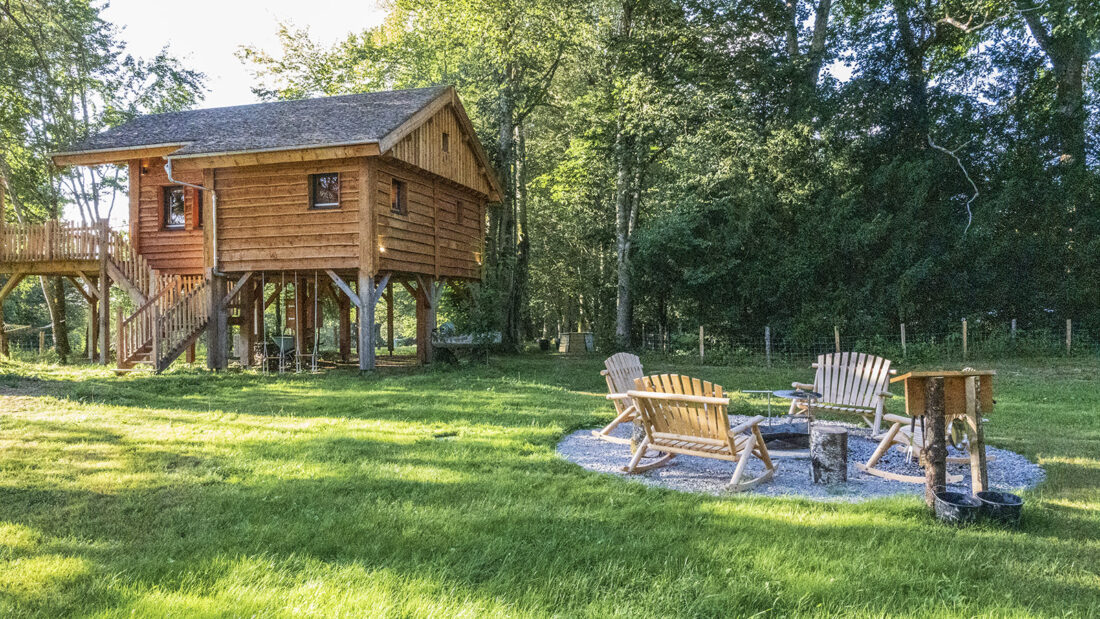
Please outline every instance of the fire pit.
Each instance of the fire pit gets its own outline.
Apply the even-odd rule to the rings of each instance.
[[[790,421],[786,422],[764,425],[759,427],[766,446],[771,454],[778,457],[797,455],[807,456],[809,447],[809,434],[808,423],[804,421]]]

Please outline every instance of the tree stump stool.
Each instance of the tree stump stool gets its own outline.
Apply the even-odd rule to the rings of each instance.
[[[830,484],[843,483],[847,481],[848,431],[841,427],[813,424],[810,433],[810,454],[813,482],[819,484]]]

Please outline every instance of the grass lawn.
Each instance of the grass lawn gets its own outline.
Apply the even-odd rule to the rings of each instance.
[[[587,472],[555,456],[554,445],[567,432],[609,421],[613,409],[602,398],[601,360],[525,357],[495,360],[488,367],[388,373],[362,378],[352,373],[274,377],[189,371],[118,378],[101,369],[0,363],[0,616],[123,615],[597,616],[900,615],[1089,616],[1100,612],[1100,364],[1092,361],[997,364],[997,409],[987,430],[990,443],[1022,452],[1045,467],[1049,478],[1031,493],[1020,533],[980,527],[958,531],[932,522],[918,497],[842,505],[738,495],[723,497],[688,495]],[[813,376],[809,370],[694,367],[689,372],[733,388],[777,388]],[[753,404],[741,401],[734,412],[746,412]]]

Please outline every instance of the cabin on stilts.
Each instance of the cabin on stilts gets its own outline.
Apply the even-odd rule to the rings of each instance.
[[[267,355],[265,309],[294,295],[284,308],[300,354],[313,354],[312,328],[321,321],[319,296],[336,301],[340,357],[350,355],[352,309],[358,324],[358,366],[365,371],[375,367],[375,308],[381,298],[392,304],[392,286],[401,285],[416,299],[418,360],[429,364],[436,310],[445,283],[481,280],[487,205],[500,200],[500,186],[453,87],[443,86],[140,116],[53,155],[56,166],[116,164],[129,167],[129,231],[111,230],[105,222],[88,228],[55,222],[5,226],[0,233],[0,273],[10,274],[0,300],[26,275],[58,275],[71,278],[95,311],[101,362],[107,363],[109,346],[115,342],[118,367],[126,370],[145,363],[161,372],[206,334],[208,367],[227,368],[232,328],[237,326],[239,363],[249,367]],[[124,289],[138,309],[126,317],[117,311],[116,338],[110,336],[110,286]]]

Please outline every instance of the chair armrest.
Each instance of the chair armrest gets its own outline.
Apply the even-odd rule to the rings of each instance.
[[[886,414],[881,418],[886,421],[897,423],[907,424],[912,422],[912,418],[908,417],[901,416],[893,414]]]
[[[797,382],[793,382],[792,387],[796,389],[800,389],[808,391],[812,391],[814,388],[814,384],[809,384]]]
[[[600,373],[601,376],[607,376],[609,373],[609,371],[605,369],[606,370],[601,370]]]
[[[604,397],[609,400],[628,400],[632,398],[627,394],[619,393],[617,394],[608,394]]]
[[[732,436],[740,434],[758,424],[766,419],[762,416],[756,416],[736,426],[729,430],[729,435]]]
[[[880,392],[877,394],[875,394],[879,397],[888,398],[895,397],[895,394],[888,392]]]

